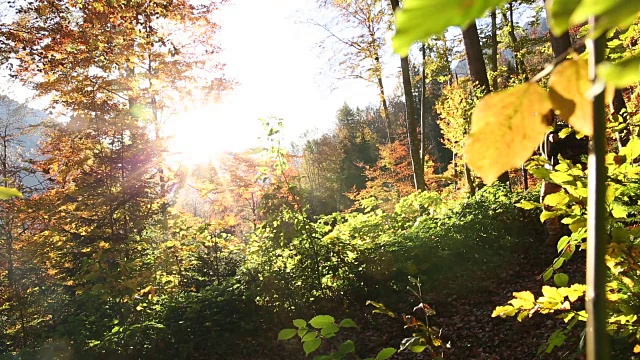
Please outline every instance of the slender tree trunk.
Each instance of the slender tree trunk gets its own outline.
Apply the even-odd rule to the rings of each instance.
[[[605,100],[602,90],[593,98],[593,115],[594,129],[590,147],[589,162],[588,187],[589,193],[587,215],[587,263],[585,307],[588,315],[586,326],[586,348],[587,360],[610,360],[610,337],[607,331],[607,294],[606,290],[607,276],[607,266],[605,261],[608,238],[607,233],[607,216],[606,193],[607,168],[605,163],[606,147],[606,133]],[[598,64],[605,60],[606,40],[605,35],[601,36],[591,41],[591,50],[589,56],[589,79],[595,83],[596,79],[596,68]],[[596,28],[598,21],[596,17],[590,17],[589,22],[590,29]]]
[[[382,109],[381,114],[385,122],[385,127],[387,134],[387,144],[393,142],[395,139],[391,127],[391,122],[390,118],[388,105],[387,100],[385,94],[382,76],[380,71],[377,77],[377,85],[379,93],[379,97]],[[381,69],[380,59],[376,57],[377,62],[376,66],[377,66]]]
[[[407,134],[410,146],[410,151],[412,162],[414,177],[414,182],[416,190],[425,190],[424,169],[424,164],[422,161],[420,154],[420,141],[417,130],[418,126],[412,89],[412,84],[411,79],[409,62],[408,57],[401,57],[401,67],[406,108],[407,126]],[[399,7],[399,0],[390,0],[393,12]]]
[[[465,48],[470,75],[472,80],[479,89],[485,94],[490,92],[490,86],[487,74],[486,66],[484,60],[476,23],[474,20],[467,28],[462,31]],[[498,179],[498,181],[509,185],[509,176],[508,172],[504,172]]]
[[[616,89],[611,103],[610,104],[610,109],[611,113],[620,116],[624,123],[628,123],[628,117],[626,101],[625,101],[622,89]],[[616,133],[617,142],[619,147],[623,147],[627,145],[630,139],[629,136],[629,129],[624,129],[621,131]]]
[[[497,92],[498,88],[498,80],[497,76],[498,66],[498,49],[497,26],[497,19],[496,8],[491,13],[491,71],[493,72],[492,85],[493,86],[492,90]]]
[[[466,180],[469,187],[469,194],[473,197],[476,193],[476,191],[471,172],[467,164],[465,162],[464,167],[464,171]]]
[[[426,46],[424,42],[421,45],[422,64],[421,85],[421,103],[420,107],[421,113],[421,122],[420,120],[421,128],[421,156],[422,162],[424,165],[426,159],[427,151],[427,126],[426,122],[427,118],[426,113],[426,67]],[[434,145],[434,150],[437,151],[437,149]]]
[[[516,70],[516,75],[523,75],[526,81],[528,77],[526,66],[522,58],[521,53],[520,44],[515,32],[515,28],[513,6],[513,2],[509,2],[508,6],[508,16],[506,10],[502,10],[503,19],[509,26],[508,32],[511,44],[514,54]]]

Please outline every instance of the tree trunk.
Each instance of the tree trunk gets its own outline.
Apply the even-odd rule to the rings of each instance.
[[[421,147],[417,129],[418,127],[412,88],[409,62],[408,57],[401,57],[401,67],[406,108],[407,134],[410,146],[410,151],[414,176],[414,182],[416,190],[425,190],[424,169],[424,164],[420,155]],[[390,0],[393,12],[399,7],[399,0]]]
[[[621,117],[621,119],[624,123],[628,123],[628,117],[626,101],[625,101],[623,93],[621,89],[616,89],[612,101],[610,105],[610,110],[612,114],[615,114]],[[619,147],[623,147],[627,145],[630,139],[629,136],[629,129],[625,129],[616,133],[617,142]]]
[[[568,31],[559,36],[555,36],[551,31],[549,31],[550,37],[550,41],[553,54],[556,59],[566,53],[572,46],[571,39]],[[548,24],[549,14],[547,10],[547,22]],[[566,54],[565,56],[560,62],[566,60]],[[545,0],[545,3],[547,3],[551,0]]]
[[[469,70],[471,78],[475,85],[485,94],[490,92],[490,86],[487,74],[486,66],[484,60],[476,23],[474,20],[467,28],[462,31]],[[509,184],[509,177],[508,172],[504,172],[497,180],[503,183]]]
[[[390,120],[388,104],[386,99],[383,82],[381,74],[379,70],[377,78],[377,86],[378,88],[380,101],[382,109],[381,114],[385,122],[385,127],[387,134],[387,145],[395,140],[393,134],[391,127],[391,120]],[[375,65],[381,69],[380,59],[376,57],[377,64]]]
[[[467,28],[462,31],[463,38],[468,65],[471,78],[477,87],[485,94],[490,92],[490,85],[487,74],[486,66],[484,60],[480,41],[477,26],[474,20]]]
[[[508,15],[504,9],[502,13],[504,21],[509,24],[509,28],[508,32],[514,54],[516,70],[516,75],[524,75],[526,81],[528,80],[528,76],[525,64],[521,56],[519,42],[515,32],[515,28],[513,6],[513,2],[509,2]]]
[[[496,8],[491,13],[491,71],[493,72],[492,85],[492,90],[497,92],[498,88],[498,80],[497,76],[498,66],[498,49],[497,26],[497,19]]]

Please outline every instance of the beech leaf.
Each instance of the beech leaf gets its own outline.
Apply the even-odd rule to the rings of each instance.
[[[22,193],[16,189],[15,188],[1,187],[0,185],[0,199],[5,200],[14,197],[23,197]]]
[[[602,62],[597,69],[597,75],[606,82],[619,88],[624,88],[640,81],[640,56],[626,58],[618,63]]]
[[[396,13],[396,30],[392,44],[395,52],[403,56],[407,55],[412,44],[417,41],[425,39],[432,35],[442,34],[449,26],[459,26],[464,28],[477,18],[481,18],[486,11],[502,4],[506,0],[477,0],[473,1],[463,0],[405,0]]]
[[[572,15],[580,3],[580,0],[549,0],[544,2],[549,16],[549,26],[551,31],[558,37],[568,30],[570,24],[569,21]]]
[[[505,171],[519,166],[529,158],[539,144],[547,130],[547,126],[544,116],[552,108],[547,92],[535,83],[525,83],[511,89],[487,95],[479,102],[472,116],[471,123],[471,131],[466,141],[465,155],[471,168],[478,173],[485,182],[490,184],[494,181]]]
[[[592,101],[587,95],[592,88],[592,84],[588,77],[588,65],[587,60],[581,59],[577,60],[568,60],[558,65],[551,75],[549,81],[549,92],[550,98],[553,104],[553,108],[557,110],[560,117],[579,131],[590,137],[593,133],[593,118]]]
[[[303,350],[304,350],[306,355],[307,355],[316,350],[321,344],[321,339],[317,338],[314,338],[314,339],[307,341],[303,343]]]

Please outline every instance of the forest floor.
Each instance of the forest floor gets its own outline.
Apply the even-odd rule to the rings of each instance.
[[[500,275],[482,278],[482,269],[459,280],[472,282],[472,288],[465,291],[456,290],[453,294],[447,289],[427,295],[425,300],[437,313],[428,320],[441,329],[441,339],[451,346],[443,352],[444,359],[498,359],[502,360],[519,359],[584,359],[579,349],[582,327],[576,326],[563,346],[555,349],[549,354],[543,352],[538,356],[538,350],[553,332],[565,326],[564,321],[556,318],[553,314],[535,314],[521,322],[514,318],[492,318],[491,315],[496,306],[504,305],[513,297],[512,292],[529,290],[538,297],[543,283],[541,275],[553,261],[557,254],[555,247],[545,246],[543,241],[531,241],[525,243],[509,256],[509,260]],[[388,332],[395,327],[399,330],[385,337],[385,346],[398,345],[404,337],[411,336],[410,331],[403,328],[402,324],[390,318],[387,320],[373,319],[385,317],[374,313],[369,319],[372,328],[368,329],[372,338],[380,337],[372,332],[383,330]],[[584,281],[585,258],[582,252],[577,254],[563,266],[562,271],[570,276],[570,283]],[[414,354],[406,350],[397,354],[393,359],[431,359],[431,354],[425,353]],[[408,312],[414,307],[409,305]]]

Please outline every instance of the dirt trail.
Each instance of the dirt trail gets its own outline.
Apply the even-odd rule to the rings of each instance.
[[[538,276],[551,264],[557,253],[555,249],[531,242],[511,256],[510,264],[500,276],[492,278],[473,292],[460,295],[437,294],[426,301],[438,312],[430,321],[442,329],[442,339],[452,345],[444,354],[445,359],[498,359],[502,360],[521,359],[584,359],[583,355],[577,354],[581,328],[575,329],[565,345],[548,354],[537,355],[538,349],[554,331],[562,327],[565,323],[551,314],[547,315],[537,314],[519,323],[516,318],[492,318],[491,314],[496,306],[506,304],[512,297],[512,292],[529,290],[538,296],[543,282]],[[584,282],[584,253],[575,255],[561,270],[568,274],[572,282]],[[397,359],[428,359],[427,354],[413,354],[407,353],[397,355]],[[409,336],[406,330],[401,336]]]

